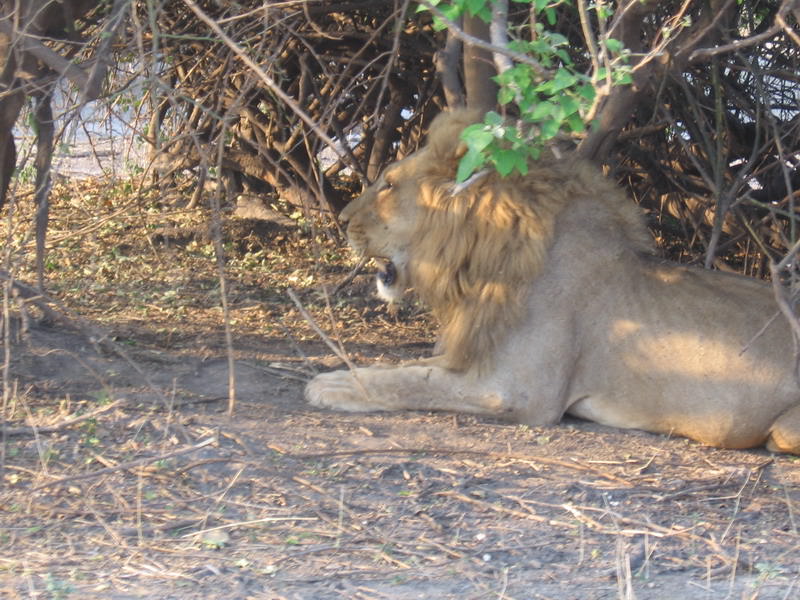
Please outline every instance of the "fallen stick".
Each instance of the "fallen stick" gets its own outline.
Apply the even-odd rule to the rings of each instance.
[[[217,441],[217,436],[214,436],[198,443],[188,448],[184,448],[176,451],[160,455],[125,462],[109,467],[88,473],[67,477],[45,483],[35,487],[30,491],[34,492],[57,485],[96,477],[120,470],[125,470],[193,452],[211,444]]]
[[[72,418],[57,424],[48,426],[40,427],[32,426],[26,427],[5,428],[5,435],[9,437],[15,436],[43,434],[44,433],[54,433],[75,425],[118,407],[124,400],[117,400],[109,404],[101,407],[80,416]]]
[[[355,366],[346,354],[342,348],[337,346],[331,339],[319,326],[311,315],[305,308],[293,290],[289,287],[287,293],[302,315],[315,332],[332,351],[339,358],[352,370],[355,370]]]
[[[362,257],[350,273],[338,284],[336,286],[330,294],[335,297],[337,295],[355,279],[361,272],[369,259],[365,257]]]

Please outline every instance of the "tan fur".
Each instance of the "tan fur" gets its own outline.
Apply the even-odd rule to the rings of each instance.
[[[395,188],[402,192],[395,200],[396,205],[416,206],[414,231],[407,248],[413,259],[409,267],[409,284],[432,310],[441,325],[439,346],[444,349],[449,368],[465,370],[474,366],[483,372],[490,368],[496,346],[521,317],[525,300],[526,284],[535,278],[545,261],[553,233],[555,217],[588,182],[604,189],[597,201],[604,202],[615,227],[637,247],[646,251],[650,240],[638,217],[637,209],[605,181],[587,182],[597,174],[582,163],[541,160],[526,177],[501,178],[495,173],[487,174],[458,194],[453,194],[455,172],[461,155],[459,136],[464,127],[475,122],[478,115],[468,110],[441,114],[431,126],[427,145],[418,154],[396,164],[391,170],[392,178],[415,182],[415,186]],[[382,218],[372,190],[368,190],[344,215],[350,222],[350,230],[378,236],[386,235],[381,229],[367,230],[368,224],[395,221],[409,213],[401,209]]]
[[[342,213],[352,246],[363,255],[392,259],[398,267],[399,288],[413,287],[441,322],[440,357],[405,366],[360,369],[323,374],[311,381],[305,395],[314,404],[348,410],[440,409],[499,415],[530,424],[556,423],[565,412],[611,425],[684,435],[716,446],[745,447],[767,443],[771,449],[800,453],[800,394],[794,379],[792,340],[785,327],[773,324],[755,337],[775,309],[768,289],[752,280],[660,263],[652,256],[650,239],[636,206],[593,167],[579,161],[545,158],[533,165],[527,175],[504,178],[486,173],[454,194],[454,176],[463,148],[459,133],[478,118],[475,113],[459,111],[439,116],[432,125],[427,146],[390,167]]]

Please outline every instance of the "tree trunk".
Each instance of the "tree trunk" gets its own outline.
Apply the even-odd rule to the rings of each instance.
[[[467,107],[487,111],[492,110],[496,107],[498,88],[491,78],[496,74],[492,53],[486,50],[465,44],[464,51],[464,75]],[[464,32],[480,39],[488,42],[490,37],[489,25],[477,17],[465,16],[464,21]]]

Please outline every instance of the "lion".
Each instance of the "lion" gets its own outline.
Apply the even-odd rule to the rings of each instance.
[[[673,264],[658,258],[638,207],[592,165],[575,158],[542,157],[522,176],[481,172],[464,186],[454,182],[457,165],[465,150],[459,132],[479,119],[476,113],[461,109],[439,115],[431,125],[426,146],[386,168],[377,181],[340,213],[351,245],[358,254],[387,261],[378,277],[383,296],[393,300],[412,287],[442,326],[433,357],[397,365],[381,365],[318,374],[306,385],[305,396],[312,405],[347,411],[441,410],[486,415],[534,426],[556,424],[565,414],[605,425],[687,437],[707,445],[729,448],[750,448],[766,444],[768,450],[800,454],[800,398],[791,333],[778,317],[768,285],[745,277]]]

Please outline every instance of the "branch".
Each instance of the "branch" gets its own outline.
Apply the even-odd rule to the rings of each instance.
[[[781,280],[781,270],[778,264],[770,261],[770,272],[775,300],[781,312],[788,322],[793,334],[795,342],[795,377],[800,379],[800,358],[797,351],[797,344],[800,339],[800,322],[796,313],[792,306],[791,296],[787,291]],[[786,257],[794,257],[795,253],[791,251]],[[797,248],[797,243],[793,249]],[[786,259],[780,263],[783,264]]]
[[[102,475],[121,470],[128,470],[132,468],[175,457],[194,452],[218,441],[218,436],[215,435],[187,448],[185,448],[164,454],[138,459],[120,463],[114,466],[101,469],[91,472],[68,477],[44,483],[32,489],[31,492],[35,492],[42,489],[69,482],[97,477]]]
[[[577,4],[580,22],[583,34],[590,56],[593,68],[593,74],[597,74],[601,68],[599,58],[599,53],[596,41],[590,23],[586,4],[586,0],[578,0]]]
[[[785,21],[783,14],[779,14],[776,18],[776,22],[784,29],[786,34],[791,38],[794,43],[800,46],[800,37],[796,31]],[[800,13],[799,9],[795,14],[798,21],[800,21]]]
[[[323,330],[319,326],[313,318],[308,312],[292,289],[288,287],[287,293],[302,315],[317,334],[329,348],[333,351],[335,355],[343,361],[351,371],[355,370],[355,366],[345,352],[343,348],[337,346]]]
[[[447,40],[443,49],[437,52],[434,58],[435,67],[439,77],[445,96],[448,107],[466,106],[466,102],[465,93],[459,77],[459,71],[458,62],[461,55],[462,44],[452,31],[448,31]]]
[[[550,72],[542,66],[539,62],[527,55],[513,51],[505,47],[486,42],[476,37],[466,33],[453,21],[448,18],[435,6],[427,0],[418,0],[424,6],[447,26],[448,30],[464,43],[468,45],[487,50],[493,53],[509,57],[518,62],[531,66],[538,76],[542,79],[546,79],[550,77]]]
[[[117,407],[124,401],[122,400],[116,400],[115,402],[101,407],[77,417],[69,419],[55,425],[40,427],[28,427],[6,428],[5,435],[10,437],[14,436],[33,435],[47,433],[54,433],[96,417]]]
[[[339,148],[335,141],[324,132],[311,116],[307,114],[297,102],[284,91],[258,64],[253,61],[241,47],[226,34],[215,21],[200,8],[194,0],[183,0],[190,10],[195,13],[200,20],[207,24],[210,29],[230,48],[237,57],[261,79],[269,89],[273,93],[293,111],[301,120],[305,122],[318,137],[337,154],[344,163],[357,170],[356,166],[352,164],[346,153]]]
[[[85,70],[71,61],[64,58],[49,48],[45,46],[34,36],[23,31],[18,31],[6,20],[0,18],[0,32],[13,40],[18,40],[19,48],[42,62],[54,71],[66,77],[79,89],[86,89],[89,79]]]
[[[694,51],[689,57],[689,62],[694,63],[717,55],[736,51],[751,46],[756,45],[761,42],[772,37],[782,29],[782,25],[777,22],[763,33],[722,45],[709,48],[702,48]]]
[[[89,100],[96,100],[100,95],[101,87],[112,59],[111,47],[116,37],[116,32],[123,22],[130,4],[129,0],[115,0],[105,26],[100,35],[101,41],[95,51],[95,62],[92,67],[84,89],[84,99]]]
[[[490,25],[490,39],[492,44],[499,47],[507,47],[508,43],[508,5],[507,0],[495,0],[492,4],[492,19]],[[498,52],[493,52],[493,59],[498,75],[513,67],[513,61],[509,56]]]
[[[796,2],[789,0],[784,0],[779,9],[775,19],[775,23],[768,29],[760,34],[755,35],[723,45],[695,50],[689,57],[689,62],[694,62],[717,55],[732,52],[755,45],[772,37],[783,28],[791,39],[800,45],[800,38],[797,34],[786,22],[784,17]]]

